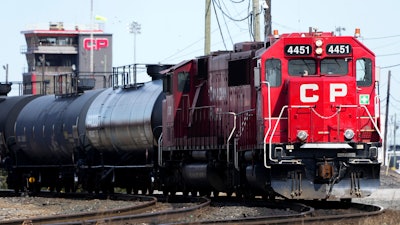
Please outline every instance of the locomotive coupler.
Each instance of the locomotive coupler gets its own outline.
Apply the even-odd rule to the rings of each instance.
[[[327,162],[327,160],[325,160],[324,163],[319,165],[318,168],[318,176],[322,179],[327,180],[332,178],[333,177],[333,173],[334,169],[333,170],[333,165]]]

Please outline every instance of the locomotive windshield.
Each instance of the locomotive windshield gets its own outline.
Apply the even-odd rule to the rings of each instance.
[[[315,75],[316,73],[316,61],[312,59],[291,59],[293,60],[289,60],[288,69],[289,74],[294,76],[311,75]]]
[[[289,75],[294,76],[317,75],[317,62],[313,59],[292,59],[288,61],[288,71]],[[346,59],[342,58],[327,58],[320,61],[320,74],[327,75],[344,75],[348,74],[348,63]]]
[[[348,64],[346,59],[340,58],[333,59],[329,58],[325,59],[324,58],[321,62],[321,74],[325,74],[332,75],[330,74],[341,75],[346,75],[348,72]]]

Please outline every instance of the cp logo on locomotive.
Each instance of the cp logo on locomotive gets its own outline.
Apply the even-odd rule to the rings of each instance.
[[[318,94],[319,87],[318,84],[302,84],[300,87],[300,101],[304,103],[313,103],[318,102],[320,96]],[[345,97],[347,94],[347,85],[343,83],[331,83],[329,86],[329,92],[330,96],[329,98],[330,102],[334,102],[336,101],[336,97]]]

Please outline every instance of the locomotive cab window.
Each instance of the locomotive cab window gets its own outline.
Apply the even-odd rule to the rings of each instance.
[[[295,76],[314,75],[316,74],[316,64],[315,60],[309,59],[293,59],[288,61],[288,69],[289,75]]]
[[[190,89],[190,85],[189,78],[190,80],[189,73],[187,72],[179,72],[178,75],[178,91],[185,93],[188,93]]]
[[[372,63],[371,59],[365,58],[361,59],[358,59],[356,62],[356,76],[357,86],[370,86],[372,83]]]
[[[281,67],[281,61],[278,59],[268,59],[266,62],[266,70],[265,68],[266,74],[266,81],[269,82],[270,86],[272,87],[276,87],[281,85],[282,74]]]
[[[330,75],[344,75],[348,74],[348,60],[344,58],[326,58],[321,61],[321,74]]]
[[[172,73],[168,73],[167,75],[163,77],[163,92],[168,95],[168,94],[172,94],[172,79],[170,79],[174,76],[173,75]]]

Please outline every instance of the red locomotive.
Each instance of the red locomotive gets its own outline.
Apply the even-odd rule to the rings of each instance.
[[[344,199],[369,196],[379,185],[380,164],[377,159],[381,140],[379,125],[379,102],[375,72],[375,55],[355,37],[345,36],[336,36],[332,33],[310,30],[310,32],[279,35],[275,33],[267,43],[251,42],[235,44],[234,51],[218,52],[181,63],[165,71],[164,86],[165,99],[163,103],[163,132],[159,141],[158,160],[161,171],[165,171],[164,189],[170,192],[181,191],[217,192],[222,191],[239,195],[262,195],[268,197],[276,195],[297,199],[318,199],[335,198]],[[172,185],[170,179],[178,181],[179,185]],[[355,36],[360,35],[357,28]]]

